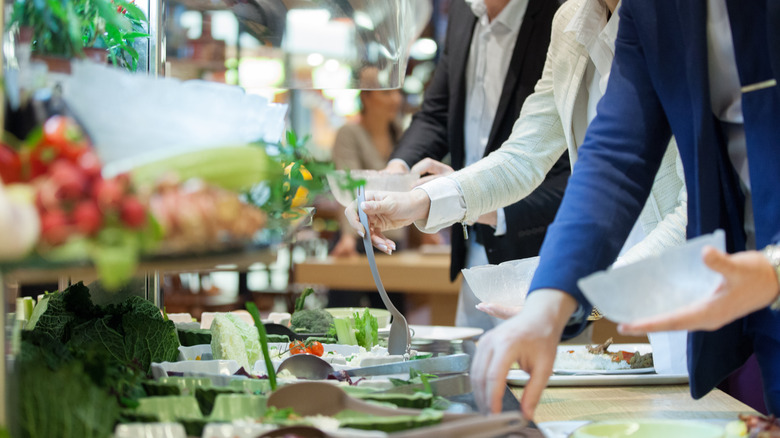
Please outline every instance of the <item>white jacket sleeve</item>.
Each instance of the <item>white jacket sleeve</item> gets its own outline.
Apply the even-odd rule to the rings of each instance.
[[[673,138],[665,154],[651,190],[650,196],[640,216],[639,221],[646,235],[644,239],[632,247],[615,262],[614,267],[630,264],[650,256],[657,255],[667,248],[683,244],[686,240],[687,212],[687,195],[682,164],[678,154],[676,142]]]
[[[465,217],[458,219],[463,222],[472,223],[481,215],[514,203],[524,198],[539,186],[555,163],[566,150],[567,146],[560,116],[556,105],[553,86],[553,60],[550,55],[555,52],[556,33],[554,30],[542,77],[536,84],[534,93],[527,98],[510,136],[500,148],[476,163],[448,176],[458,184],[464,197],[466,209]],[[556,29],[555,22],[552,29]]]

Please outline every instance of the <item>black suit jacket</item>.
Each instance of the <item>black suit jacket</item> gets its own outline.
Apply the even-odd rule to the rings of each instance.
[[[453,169],[463,169],[465,160],[464,127],[466,93],[466,69],[473,32],[477,21],[468,4],[463,0],[453,0],[450,9],[445,47],[433,77],[426,91],[422,107],[401,139],[392,157],[402,159],[410,166],[427,157],[440,160],[450,152]],[[520,28],[486,149],[485,155],[499,148],[509,136],[526,97],[531,94],[542,73],[550,39],[552,19],[559,5],[555,0],[530,0]],[[568,154],[564,154],[550,171],[542,184],[526,198],[505,208],[507,234],[496,237],[492,227],[476,224],[471,238],[476,238],[485,245],[489,263],[495,263],[538,255],[547,227],[553,220],[561,200],[569,174]],[[467,247],[461,227],[453,227],[452,246],[451,279],[455,279],[465,264]]]

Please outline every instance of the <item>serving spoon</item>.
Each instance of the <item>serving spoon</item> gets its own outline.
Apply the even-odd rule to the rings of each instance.
[[[405,318],[397,309],[389,298],[380,278],[375,259],[367,216],[360,206],[365,200],[365,190],[364,186],[359,186],[358,191],[357,203],[360,221],[366,231],[363,238],[363,243],[374,281],[383,303],[392,316],[392,320],[388,340],[388,353],[392,355],[406,355],[410,352],[411,339],[408,324]]]

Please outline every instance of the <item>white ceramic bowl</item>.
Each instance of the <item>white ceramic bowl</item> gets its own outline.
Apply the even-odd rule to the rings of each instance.
[[[358,180],[362,179],[366,181],[366,191],[406,192],[411,190],[414,184],[420,177],[415,174],[392,174],[384,173],[374,170],[354,170],[350,171],[351,178]],[[340,187],[346,180],[346,172],[342,170],[327,173],[327,180],[334,198],[342,205],[346,207],[356,198],[356,193]]]
[[[484,265],[462,270],[465,280],[475,296],[483,302],[500,304],[508,306],[519,306],[523,305],[532,279],[539,262],[539,256],[524,259],[508,261],[497,265]]]

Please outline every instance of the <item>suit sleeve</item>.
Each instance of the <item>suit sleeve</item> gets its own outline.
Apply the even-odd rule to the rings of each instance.
[[[613,267],[630,264],[660,253],[666,249],[683,244],[686,240],[687,212],[687,193],[682,165],[677,149],[676,143],[673,139],[670,144],[654,182],[650,196],[658,201],[664,201],[658,198],[674,196],[675,202],[672,210],[667,212],[643,240],[635,245],[616,261]],[[640,223],[645,224],[644,215],[656,216],[653,212],[643,211],[640,217]],[[646,211],[651,208],[649,200],[645,207]],[[657,206],[663,202],[657,202]]]
[[[579,158],[576,170],[571,177],[555,222],[550,227],[540,254],[540,263],[530,287],[531,291],[547,288],[561,290],[572,295],[588,314],[592,307],[577,286],[577,280],[610,265],[615,259],[646,201],[655,176],[671,136],[670,128],[652,83],[637,27],[632,14],[633,1],[625,0],[620,10],[621,21],[616,44],[615,56],[606,93],[599,103],[596,117],[589,127],[584,143],[578,151]],[[564,336],[568,337],[580,332],[586,325],[585,319],[567,327]]]
[[[422,108],[414,115],[410,125],[401,138],[390,159],[401,159],[410,167],[426,157],[441,160],[449,152],[448,131],[448,116],[450,109],[449,68],[449,34],[456,26],[452,22],[447,31],[448,35],[444,50],[440,58],[433,76],[425,92]]]

